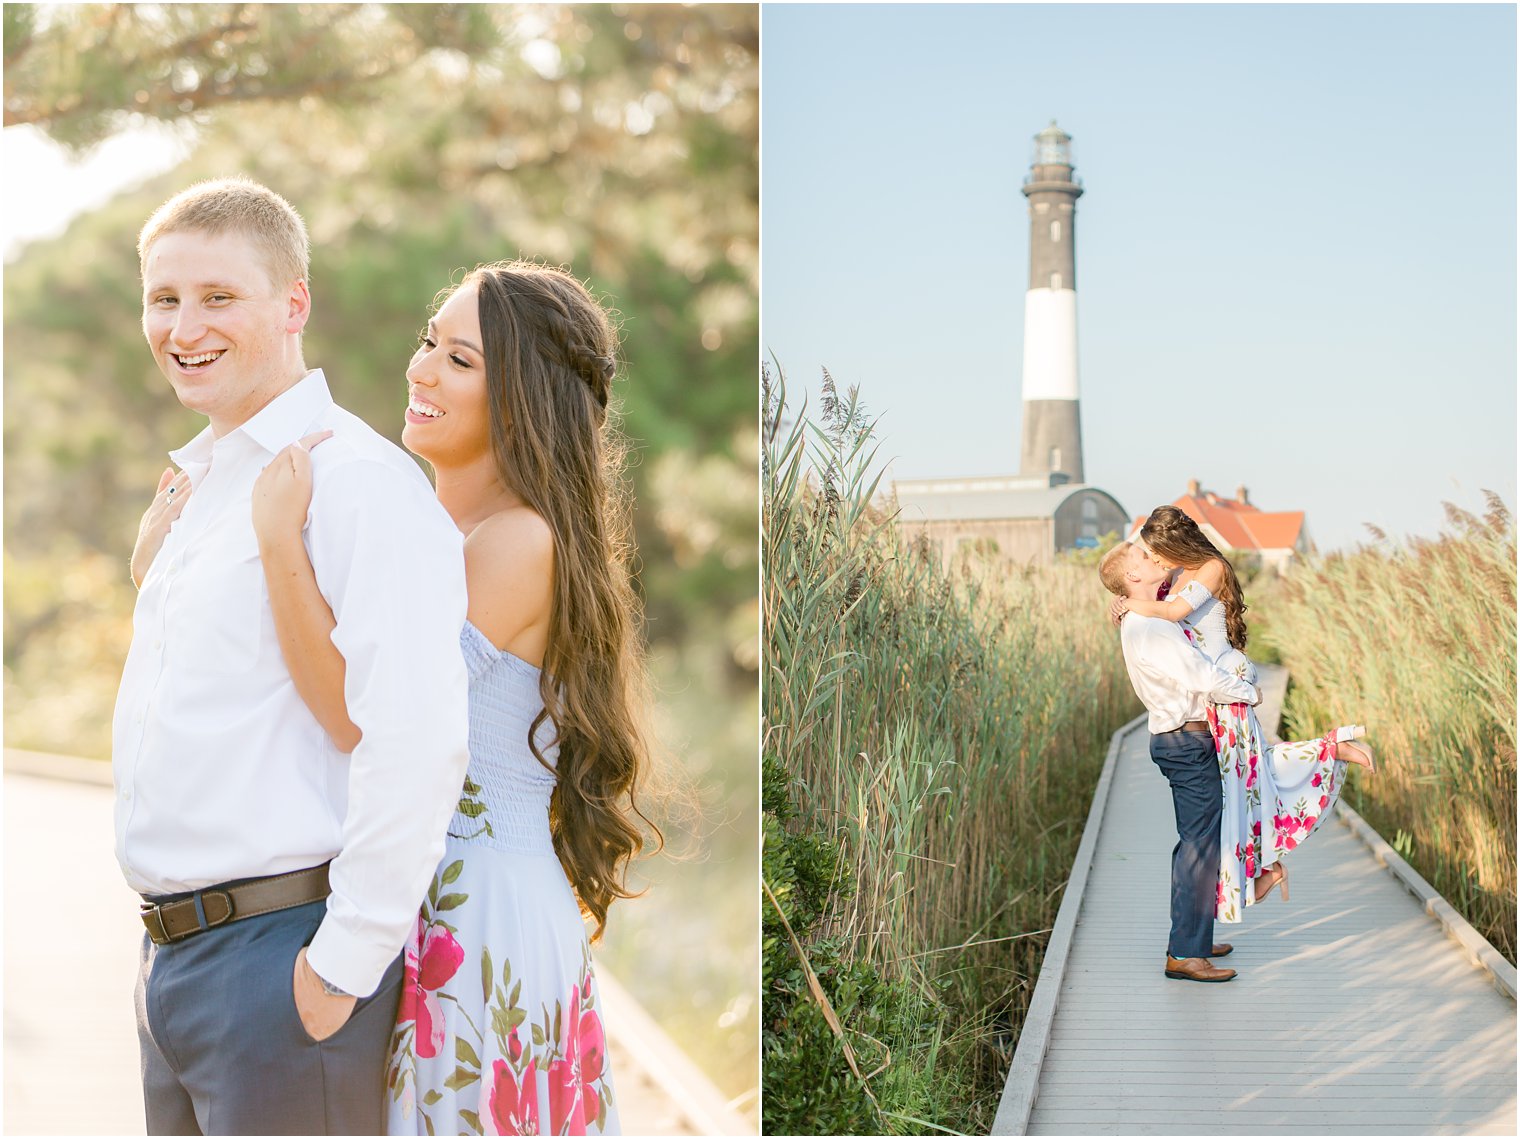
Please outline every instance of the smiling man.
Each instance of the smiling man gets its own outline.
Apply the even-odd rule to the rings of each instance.
[[[311,311],[306,227],[284,198],[245,178],[198,184],[171,199],[151,217],[140,235],[144,335],[178,399],[210,422],[178,452],[143,520],[131,567],[140,591],[113,727],[117,857],[128,881],[142,896],[145,933],[136,1001],[149,1134],[379,1134],[383,1121],[385,1059],[403,972],[400,953],[440,854],[466,765],[466,676],[459,640],[465,614],[462,539],[412,459],[332,401],[323,372],[305,367],[301,337]],[[304,537],[320,588],[337,620],[331,639],[346,659],[346,705],[362,738],[348,755],[329,738],[298,695],[275,631],[251,509],[255,480],[269,462],[311,462],[313,493]],[[307,456],[298,440],[321,430],[332,437]]]
[[[1178,623],[1132,613],[1125,614],[1120,627],[1123,655],[1134,690],[1149,712],[1150,756],[1171,784],[1178,840],[1172,855],[1171,925],[1164,972],[1166,978],[1220,983],[1233,979],[1236,971],[1214,966],[1210,958],[1227,954],[1233,947],[1212,943],[1220,853],[1222,786],[1214,742],[1205,719],[1206,701],[1260,703],[1259,689],[1215,666],[1191,645]],[[1098,570],[1106,589],[1123,598],[1154,600],[1167,573],[1132,543],[1122,542],[1104,555]]]

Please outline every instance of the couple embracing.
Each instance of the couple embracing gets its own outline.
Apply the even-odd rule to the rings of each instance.
[[[1337,728],[1320,739],[1268,745],[1254,710],[1261,700],[1255,667],[1247,657],[1243,596],[1232,567],[1192,519],[1177,507],[1161,506],[1153,511],[1140,531],[1141,544],[1122,542],[1105,555],[1098,570],[1105,587],[1117,596],[1110,614],[1120,625],[1122,649],[1132,685],[1148,712],[1151,756],[1171,785],[1178,838],[1172,861],[1171,928],[1164,969],[1166,978],[1219,983],[1235,978],[1236,970],[1215,966],[1211,959],[1229,955],[1234,946],[1213,941],[1214,922],[1239,923],[1244,907],[1262,901],[1278,886],[1285,901],[1289,893],[1284,858],[1328,817],[1342,785],[1347,761],[1374,770],[1372,751],[1354,740],[1365,733],[1359,725]]]
[[[434,470],[436,489],[406,454],[333,401],[324,372],[305,365],[301,337],[312,308],[305,223],[284,198],[246,178],[201,183],[168,200],[140,233],[144,333],[156,362],[183,404],[210,421],[172,460],[142,521],[131,569],[140,591],[113,726],[116,852],[146,925],[136,1003],[149,1134],[596,1133],[618,1128],[583,914],[601,931],[642,839],[633,793],[646,759],[637,698],[641,668],[618,443],[606,420],[617,339],[607,313],[568,272],[523,262],[483,264],[445,295],[395,379],[403,443]]]

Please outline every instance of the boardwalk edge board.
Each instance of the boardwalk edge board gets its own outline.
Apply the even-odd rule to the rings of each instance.
[[[5,773],[112,787],[112,768],[109,760],[84,758],[5,747],[3,766]]]
[[[1046,950],[991,1132],[995,1135],[1025,1135],[1037,1093],[1039,1076],[1050,1040],[1059,995],[1108,797],[1120,749],[1126,736],[1147,726],[1147,715],[1141,714],[1113,733],[1073,865]]]
[[[1443,926],[1448,936],[1461,945],[1474,965],[1488,973],[1497,988],[1516,1000],[1516,968],[1475,929],[1353,809],[1342,800],[1336,804],[1337,818],[1367,846],[1374,857],[1420,901],[1425,911]]]

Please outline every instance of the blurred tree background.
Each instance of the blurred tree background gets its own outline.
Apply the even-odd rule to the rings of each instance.
[[[324,368],[339,401],[397,440],[405,401],[404,370],[434,294],[474,263],[525,254],[569,266],[619,311],[626,364],[618,388],[636,454],[637,528],[663,742],[699,790],[700,811],[671,818],[673,846],[688,858],[646,862],[647,897],[615,907],[602,959],[727,1093],[756,1115],[757,538],[758,12],[738,5],[4,5],[4,128],[40,132],[77,154],[152,119],[181,129],[194,142],[182,164],[76,218],[59,238],[31,241],[5,267],[4,715],[7,746],[104,758],[134,600],[126,558],[166,454],[204,424],[180,407],[142,342],[135,233],[157,204],[195,180],[240,172],[273,186],[302,211],[313,237],[313,315],[306,334],[306,361]]]

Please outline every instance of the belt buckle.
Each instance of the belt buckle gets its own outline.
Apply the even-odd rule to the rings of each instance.
[[[140,913],[152,941],[160,945],[173,944],[227,923],[235,917],[236,910],[231,893],[224,889],[206,889],[172,903],[143,903]],[[189,905],[196,910],[197,923],[176,933],[169,930],[162,911],[169,905],[178,906]],[[205,901],[211,897],[220,898],[226,911],[215,919],[205,914]]]
[[[169,944],[172,940],[162,916],[162,908],[160,904],[143,901],[140,910],[140,916],[148,932],[152,943],[160,945]]]

